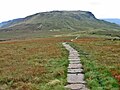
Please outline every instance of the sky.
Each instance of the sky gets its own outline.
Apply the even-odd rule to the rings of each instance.
[[[41,12],[51,11],[56,10],[75,10],[90,11],[98,18],[120,18],[120,10],[119,12],[120,6],[120,0],[0,0],[0,22],[14,19],[18,18],[22,18],[27,16],[30,15]]]

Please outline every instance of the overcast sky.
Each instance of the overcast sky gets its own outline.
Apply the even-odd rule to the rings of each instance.
[[[56,10],[77,10],[90,11],[98,18],[120,18],[120,0],[0,0],[0,22],[13,19],[17,18],[21,18],[26,16],[40,12]]]

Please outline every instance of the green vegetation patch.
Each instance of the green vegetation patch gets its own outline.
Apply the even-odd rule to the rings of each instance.
[[[82,50],[81,51],[80,45],[72,43],[69,44],[75,48],[79,51],[80,56],[83,66],[85,74],[85,79],[87,82],[88,87],[92,90],[119,90],[119,85],[116,79],[112,77],[111,73],[109,72],[108,68],[96,62],[93,57],[92,58],[90,54],[85,52]]]

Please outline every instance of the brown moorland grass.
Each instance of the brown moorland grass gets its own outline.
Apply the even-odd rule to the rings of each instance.
[[[45,84],[51,81],[49,80],[60,79],[61,83],[64,84],[65,82],[66,75],[65,73],[67,65],[67,61],[66,56],[67,58],[67,53],[64,49],[61,44],[61,42],[67,41],[71,38],[67,37],[57,37],[55,38],[44,38],[36,39],[24,40],[12,41],[0,42],[0,89],[7,90],[41,90],[42,86],[47,85]]]
[[[119,82],[120,84],[120,41],[118,40],[112,40],[101,38],[86,37],[84,38],[80,38],[76,40],[74,40],[74,44],[75,43],[79,44],[81,49],[84,49],[82,50],[91,54],[89,55],[93,55],[90,57],[95,58],[92,60],[96,60],[96,62],[107,67],[112,74]]]

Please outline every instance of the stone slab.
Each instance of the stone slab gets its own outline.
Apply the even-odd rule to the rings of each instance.
[[[72,90],[80,90],[84,88],[86,86],[83,84],[69,84],[64,87]]]
[[[78,52],[76,51],[70,51],[69,54],[78,54]]]
[[[70,52],[78,52],[78,51],[71,47],[72,49],[71,48]]]
[[[76,60],[74,61],[79,60],[80,62],[80,58],[70,58],[67,60],[71,61]]]
[[[68,56],[68,58],[79,58],[81,57],[77,56],[73,55],[75,56]]]
[[[81,59],[78,57],[68,57],[68,59]]]
[[[69,64],[68,69],[77,69],[82,68],[82,64]]]
[[[78,53],[78,51],[71,49],[72,50],[68,53]]]
[[[67,80],[68,84],[84,84],[85,83],[84,78],[84,74],[67,74]]]
[[[79,59],[79,57],[69,57],[69,59]]]
[[[79,57],[79,55],[69,55],[69,57]]]
[[[69,63],[72,64],[79,64],[80,62],[80,60],[70,60]]]
[[[76,74],[81,73],[83,72],[83,69],[68,69],[68,73],[71,74],[69,73],[74,74],[78,73]]]
[[[80,55],[77,53],[69,53],[69,55]]]

